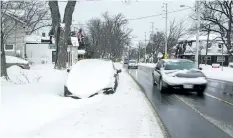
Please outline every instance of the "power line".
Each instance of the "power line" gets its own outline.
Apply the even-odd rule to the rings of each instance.
[[[130,20],[136,20],[148,18],[155,17],[163,15],[165,15],[167,13],[161,13],[161,14],[152,15],[148,16],[146,16],[135,18],[127,19]],[[191,8],[184,8],[186,9],[177,10],[169,12],[168,11],[167,14],[168,14],[177,12],[187,10]]]

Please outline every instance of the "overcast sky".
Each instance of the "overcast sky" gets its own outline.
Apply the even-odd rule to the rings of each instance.
[[[74,23],[80,23],[84,24],[90,19],[96,17],[100,17],[103,12],[107,11],[111,14],[116,14],[121,13],[128,19],[136,18],[146,16],[154,15],[164,13],[164,8],[162,8],[164,2],[168,2],[168,12],[185,9],[185,10],[168,14],[168,20],[170,21],[174,19],[178,21],[190,19],[188,18],[192,13],[192,9],[182,8],[181,9],[180,5],[185,5],[193,7],[195,2],[194,0],[172,0],[168,1],[160,0],[138,0],[138,2],[135,0],[131,0],[130,4],[123,3],[123,0],[96,0],[98,1],[81,2],[77,2],[73,16]],[[132,36],[137,38],[133,38],[133,46],[140,40],[145,40],[144,34],[147,33],[147,39],[152,29],[151,22],[154,22],[154,27],[161,31],[164,31],[165,25],[165,16],[156,16],[158,17],[145,18],[147,19],[133,20],[129,21],[128,27],[133,29]],[[62,18],[63,18],[65,8],[66,4],[65,2],[59,2],[59,7]],[[188,26],[188,22],[185,22],[186,26]],[[84,1],[86,0],[81,0]]]

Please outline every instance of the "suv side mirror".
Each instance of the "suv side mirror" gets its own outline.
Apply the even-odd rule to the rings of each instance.
[[[67,69],[67,73],[71,72],[70,71],[70,69]]]
[[[202,70],[202,68],[200,67],[197,69]]]
[[[118,71],[117,69],[117,74],[121,73],[122,71],[120,68]]]

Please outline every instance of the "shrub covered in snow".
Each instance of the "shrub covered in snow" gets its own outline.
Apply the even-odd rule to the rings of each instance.
[[[15,65],[10,67],[7,70],[8,76],[11,82],[15,83],[16,84],[26,84],[30,83],[39,82],[39,81],[41,77],[37,74],[31,70],[25,70],[21,68],[18,66]]]

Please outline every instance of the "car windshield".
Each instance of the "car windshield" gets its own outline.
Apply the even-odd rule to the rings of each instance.
[[[179,70],[190,69],[195,68],[195,66],[194,62],[188,61],[182,61],[178,62],[171,62],[165,63],[165,65],[164,69],[167,70]]]
[[[128,62],[130,63],[135,63],[137,62],[132,60],[130,61]]]

